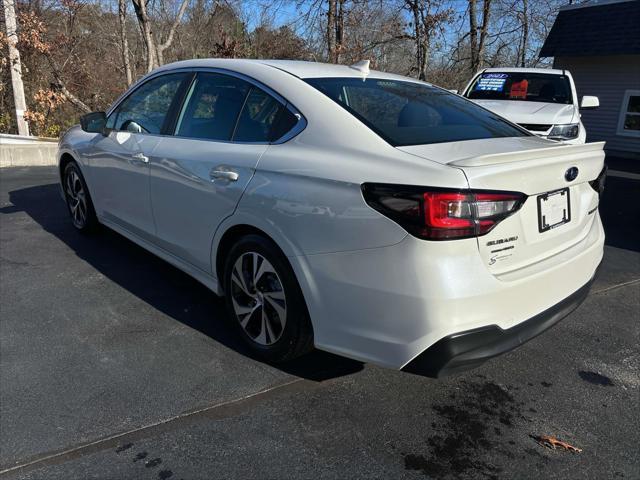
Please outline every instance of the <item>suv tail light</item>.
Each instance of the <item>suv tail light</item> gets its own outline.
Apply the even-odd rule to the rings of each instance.
[[[474,237],[486,234],[502,220],[517,211],[527,198],[525,194],[514,192],[504,192],[465,190],[451,190],[423,187],[388,184],[364,183],[362,187],[363,196],[368,205],[396,222],[417,238],[432,240],[444,240]]]

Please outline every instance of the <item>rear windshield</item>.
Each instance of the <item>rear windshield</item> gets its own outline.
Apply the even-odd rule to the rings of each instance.
[[[313,78],[305,81],[329,97],[360,120],[389,143],[395,146],[405,146],[493,138],[527,136],[527,133],[513,126],[498,116],[455,94],[424,84],[392,80],[369,78]]]
[[[468,91],[466,96],[471,99],[527,101],[566,104],[572,103],[571,89],[567,76],[554,74],[509,72],[511,73],[489,72],[478,76]]]

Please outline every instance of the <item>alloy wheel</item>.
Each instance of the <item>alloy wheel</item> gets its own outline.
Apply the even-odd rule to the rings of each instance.
[[[263,256],[255,252],[246,252],[236,260],[231,275],[231,298],[234,310],[241,327],[252,340],[260,345],[266,346],[271,345],[279,340],[285,328],[287,310],[285,293],[279,276],[272,264]]]
[[[65,190],[67,197],[67,201],[74,225],[78,228],[82,228],[86,225],[88,209],[86,193],[85,193],[82,182],[76,171],[72,169],[67,175],[65,183]]]

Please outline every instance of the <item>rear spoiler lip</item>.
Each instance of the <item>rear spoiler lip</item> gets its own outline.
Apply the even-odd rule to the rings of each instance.
[[[600,152],[604,151],[605,142],[595,142],[578,145],[571,145],[565,144],[535,149],[484,155],[469,157],[457,160],[448,164],[449,166],[460,167],[478,167],[537,159],[566,157],[573,155]]]

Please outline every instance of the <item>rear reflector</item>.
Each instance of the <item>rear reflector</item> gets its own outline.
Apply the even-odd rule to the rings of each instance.
[[[413,235],[420,238],[432,240],[442,240],[466,238],[484,235],[494,228],[499,222],[519,209],[526,199],[526,195],[515,192],[504,192],[461,190],[450,190],[403,185],[366,183],[362,185],[364,199],[373,208],[395,221]]]

